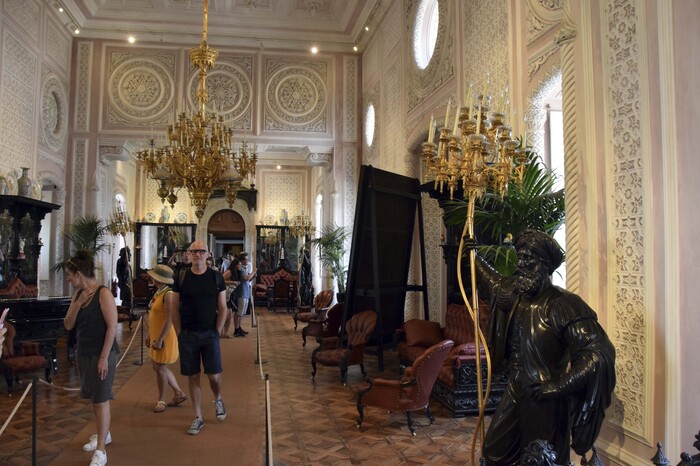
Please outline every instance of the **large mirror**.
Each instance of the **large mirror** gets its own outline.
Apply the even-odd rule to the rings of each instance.
[[[150,223],[136,222],[135,237],[136,241],[134,262],[137,267],[139,272],[151,269],[157,264],[167,262],[174,252],[183,250],[193,241],[196,231],[196,224],[184,224]]]

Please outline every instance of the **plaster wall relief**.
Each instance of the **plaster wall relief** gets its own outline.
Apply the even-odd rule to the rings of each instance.
[[[64,85],[58,77],[54,74],[50,74],[44,78],[42,86],[42,96],[40,121],[41,137],[42,143],[55,152],[61,153],[66,141],[68,112],[67,92]]]
[[[471,81],[474,85],[473,92],[481,93],[487,76],[490,81],[487,93],[494,96],[499,95],[509,81],[509,45],[508,2],[495,2],[488,0],[475,0],[467,3],[462,10],[462,19],[461,24],[465,47],[462,63],[464,80],[467,87]]]
[[[83,138],[77,138],[73,140],[72,168],[73,174],[71,183],[72,189],[72,212],[70,218],[73,219],[84,214],[85,212],[84,188],[86,184],[87,147],[88,140]]]
[[[401,102],[401,77],[400,60],[395,60],[393,64],[388,65],[382,79],[382,102],[381,106],[382,110],[379,120],[382,124],[377,128],[381,135],[379,139],[381,148],[379,168],[396,173],[403,174],[404,170],[403,159],[405,144],[402,107]]]
[[[88,128],[90,101],[90,85],[92,81],[92,66],[93,46],[93,42],[80,42],[77,48],[76,73],[75,106],[73,127],[75,132],[87,132]]]
[[[71,36],[63,32],[65,29],[47,20],[46,32],[44,42],[44,56],[46,60],[56,64],[62,75],[67,76],[69,73],[71,50]]]
[[[559,50],[556,44],[552,42],[552,44],[528,59],[528,81],[532,82],[536,77],[541,68],[547,68],[549,67],[545,64],[549,62],[554,63],[558,63],[558,54]]]
[[[253,106],[254,96],[252,83],[254,70],[252,57],[227,56],[220,55],[214,68],[208,74],[206,83],[209,100],[207,104],[207,112],[219,114],[221,112],[234,130],[251,132],[253,128]],[[197,93],[199,82],[198,71],[192,69],[189,74],[188,91],[187,95],[189,108],[196,109],[198,105],[197,100]]]
[[[363,64],[363,88],[366,88],[375,83],[381,75],[382,68],[382,63],[381,44],[379,40],[375,39],[370,43],[369,43],[362,56]]]
[[[432,199],[426,192],[421,194],[424,219],[424,228],[426,255],[425,261],[428,277],[425,278],[427,284],[428,294],[429,312],[430,320],[443,323],[443,312],[446,307],[446,303],[443,298],[443,292],[446,288],[444,280],[444,263],[441,246],[444,241],[444,232],[442,214],[443,212],[436,199]]]
[[[283,172],[271,171],[264,171],[261,175],[261,184],[263,191],[263,203],[260,211],[261,219],[270,214],[279,220],[282,210],[286,210],[289,219],[298,214],[301,213],[302,209],[309,210],[305,201],[308,197],[305,172],[288,169]]]
[[[528,44],[533,42],[553,29],[561,19],[563,12],[563,6],[564,0],[528,0],[527,14],[526,18],[527,24],[527,40]]]
[[[175,100],[176,92],[174,79],[177,62],[177,52],[168,50],[153,51],[143,50],[135,51],[116,49],[108,49],[106,53],[108,62],[105,121],[105,126],[109,128],[143,126],[141,127],[156,126],[163,127],[172,122],[177,104]]]
[[[611,336],[617,348],[617,379],[616,396],[608,413],[610,422],[649,441],[648,421],[654,402],[648,398],[651,374],[646,371],[649,365],[647,349],[652,340],[649,318],[646,309],[650,307],[646,290],[651,282],[650,271],[651,264],[644,260],[651,256],[646,235],[645,201],[642,183],[647,176],[645,162],[642,157],[640,117],[641,100],[640,91],[640,38],[637,30],[639,2],[632,0],[605,1],[604,20],[607,40],[603,42],[603,55],[607,62],[607,116],[610,127],[608,145],[613,149],[606,159],[609,176],[607,188],[612,195],[609,207],[611,214],[609,221],[610,240],[608,254],[610,290],[609,300],[614,321],[614,332]]]
[[[407,104],[407,112],[412,111],[428,97],[442,86],[455,75],[454,65],[455,59],[455,35],[451,20],[456,13],[455,8],[456,2],[439,2],[439,20],[437,38],[432,57],[425,70],[419,68],[414,58],[416,53],[415,46],[415,35],[420,33],[416,28],[416,22],[422,15],[421,4],[420,0],[409,0],[406,4],[406,21],[405,37],[409,45],[405,52],[408,65]],[[495,8],[494,3],[490,2],[490,8]],[[470,7],[474,2],[469,2]]]
[[[35,46],[38,44],[39,34],[39,30],[41,23],[41,16],[40,18],[41,9],[37,0],[5,0],[3,3],[3,12],[17,24],[23,31],[23,37],[26,33],[26,38],[31,38],[33,42],[32,45]]]
[[[357,167],[357,149],[353,148],[346,148],[344,152],[343,162],[344,176],[344,201],[345,205],[344,214],[344,224],[349,226],[354,224],[355,209],[357,200],[358,172]]]
[[[330,80],[330,67],[328,61],[315,61],[295,59],[267,58],[264,65],[264,89],[263,130],[268,131],[285,131],[315,133],[327,133],[332,130],[329,124],[331,96],[328,89],[328,84]]]
[[[358,102],[359,96],[358,83],[359,79],[358,64],[358,58],[354,56],[343,57],[344,82],[343,91],[343,140],[346,142],[354,142],[358,141]]]
[[[11,33],[9,28],[4,28],[2,42],[2,64],[0,68],[0,125],[0,170],[5,173],[12,169],[23,166],[28,167],[33,167],[35,147],[34,141],[35,127],[35,115],[34,111],[37,94],[36,86],[39,63],[37,56]]]
[[[380,41],[382,61],[390,58],[395,48],[400,42],[402,35],[402,18],[405,16],[400,12],[402,7],[401,2],[394,2],[391,6],[389,11],[385,15],[385,19],[382,24],[380,33],[382,37]]]

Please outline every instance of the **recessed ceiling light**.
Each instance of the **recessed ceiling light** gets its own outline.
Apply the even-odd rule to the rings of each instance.
[[[369,31],[369,26],[365,26],[365,31]]]
[[[136,39],[135,38],[133,35],[129,35],[128,38],[128,42],[132,44],[135,43]]]
[[[64,10],[62,6],[59,6],[58,9],[59,12],[63,13]]]
[[[314,46],[312,47],[311,48],[311,53],[315,54],[318,53],[318,47]]]
[[[279,170],[282,168],[281,165],[276,165],[276,169]]]
[[[75,35],[76,33],[76,35],[80,34],[80,29],[77,27],[73,26],[72,28]]]
[[[357,45],[356,47],[355,45],[353,48],[354,51],[357,51],[358,49]]]

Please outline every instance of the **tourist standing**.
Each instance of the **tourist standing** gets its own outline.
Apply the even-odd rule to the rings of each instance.
[[[83,451],[94,451],[90,466],[102,466],[108,463],[105,446],[111,442],[111,435],[109,431],[111,417],[110,401],[113,397],[112,387],[119,350],[116,340],[117,318],[117,310],[114,298],[108,288],[99,285],[95,277],[93,257],[87,251],[78,251],[74,257],[68,259],[65,269],[67,279],[75,290],[68,310],[64,320],[66,330],[77,329],[78,354],[77,359],[81,383],[81,398],[92,400],[97,426],[97,434],[91,436],[89,442],[83,446]]]
[[[221,374],[222,370],[220,344],[220,336],[223,332],[227,312],[225,286],[223,278],[221,274],[207,267],[206,260],[208,254],[204,242],[197,240],[190,245],[189,249],[192,259],[192,268],[183,268],[175,277],[173,285],[174,308],[180,311],[173,313],[173,323],[178,334],[181,374],[188,377],[189,390],[194,410],[195,417],[187,432],[192,435],[198,434],[204,425],[201,407],[201,393],[200,377],[202,365],[207,376],[214,396],[216,418],[221,421],[225,419],[227,414],[221,395]]]

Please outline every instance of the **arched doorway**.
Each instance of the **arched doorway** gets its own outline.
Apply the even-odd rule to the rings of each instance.
[[[210,247],[214,255],[216,264],[225,252],[230,252],[235,255],[243,251],[245,247],[245,232],[246,228],[245,221],[239,213],[230,209],[222,209],[213,214],[207,225],[207,231]]]

